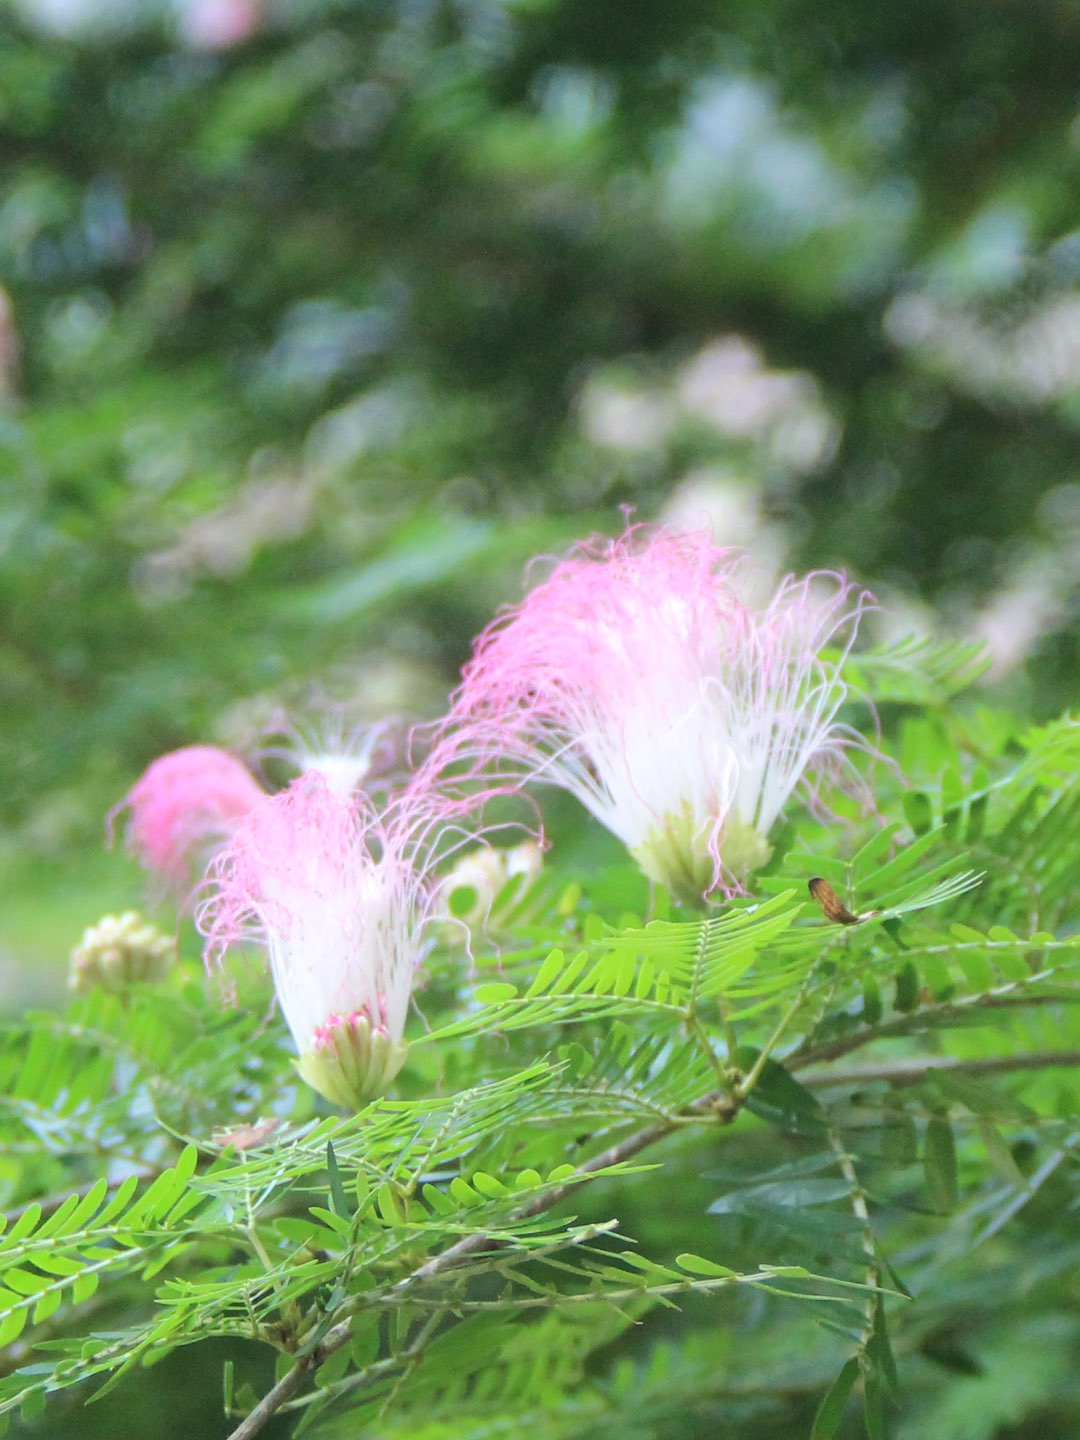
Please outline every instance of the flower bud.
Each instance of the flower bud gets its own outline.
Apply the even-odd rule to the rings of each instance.
[[[100,987],[112,993],[124,992],[134,983],[159,981],[166,975],[176,960],[176,940],[164,934],[133,910],[119,915],[105,915],[96,925],[85,930],[80,944],[70,954],[69,986],[81,994]]]
[[[357,1110],[386,1091],[406,1060],[408,1047],[404,1040],[392,1038],[383,1026],[373,1024],[366,1014],[356,1012],[348,1016],[330,1015],[324,1024],[316,1030],[311,1047],[293,1062],[301,1077],[323,1097],[343,1108]]]

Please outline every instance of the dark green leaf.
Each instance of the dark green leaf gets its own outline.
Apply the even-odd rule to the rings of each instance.
[[[872,1371],[864,1377],[864,1418],[868,1440],[886,1440],[886,1428],[883,1386],[876,1373]]]
[[[853,1356],[843,1366],[826,1393],[814,1419],[810,1440],[833,1440],[842,1419],[846,1405],[859,1374],[859,1360]]]
[[[344,1219],[349,1219],[352,1213],[332,1142],[328,1140],[326,1147],[326,1157],[331,1201],[334,1211]]]
[[[746,1102],[747,1108],[770,1123],[792,1134],[803,1135],[821,1135],[825,1129],[824,1113],[816,1097],[780,1064],[770,1058],[766,1061]],[[736,1066],[746,1074],[751,1070],[759,1052],[745,1046],[734,1053]]]
[[[956,1151],[952,1127],[946,1115],[932,1115],[928,1118],[924,1146],[924,1167],[933,1208],[942,1212],[948,1212],[955,1208],[958,1192]]]
[[[910,1013],[919,1007],[919,978],[917,969],[912,961],[906,961],[895,974],[895,1008],[902,1013]]]

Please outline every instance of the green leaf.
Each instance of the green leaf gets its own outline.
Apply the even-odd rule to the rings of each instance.
[[[887,1320],[883,1297],[878,1295],[875,1302],[873,1326],[870,1338],[866,1348],[866,1357],[876,1376],[880,1377],[885,1392],[895,1400],[899,1396],[899,1380],[894,1356],[888,1335]]]
[[[72,1302],[77,1305],[92,1297],[98,1291],[100,1280],[100,1275],[93,1271],[85,1271],[76,1277],[72,1286]]]
[[[734,1276],[737,1272],[726,1266],[721,1265],[692,1253],[683,1253],[676,1256],[676,1264],[682,1269],[691,1274],[715,1278],[724,1278]]]
[[[889,701],[923,706],[940,704],[959,691],[971,685],[990,665],[990,655],[980,643],[926,636],[910,636],[846,657],[845,673],[850,682],[875,702]]]
[[[474,998],[479,1005],[492,1005],[515,998],[518,993],[518,986],[508,982],[487,982],[476,987],[474,991]]]
[[[328,1140],[326,1146],[326,1159],[331,1203],[337,1215],[347,1220],[351,1217],[352,1212],[350,1208],[341,1173],[332,1142]]]
[[[860,1372],[858,1357],[851,1357],[843,1366],[824,1396],[813,1423],[810,1440],[833,1440],[841,1422],[847,1403]]]
[[[756,1204],[772,1206],[789,1206],[801,1209],[829,1203],[850,1197],[851,1185],[846,1179],[829,1177],[794,1179],[783,1181],[769,1181],[762,1184],[747,1186],[711,1203],[709,1207],[710,1213],[723,1213],[727,1210],[737,1208],[744,1213]]]
[[[472,1208],[482,1203],[482,1197],[459,1175],[451,1180],[449,1188],[451,1194],[464,1208]]]
[[[920,988],[918,972],[913,962],[908,960],[897,970],[895,978],[895,1008],[902,1013],[911,1013],[919,1007],[920,1000],[919,993]]]
[[[488,1198],[498,1199],[503,1197],[509,1193],[507,1187],[495,1177],[483,1171],[473,1172],[471,1179],[472,1186],[482,1195]]]
[[[792,1134],[805,1135],[822,1135],[826,1128],[824,1112],[816,1096],[777,1062],[771,1059],[766,1060],[752,1089],[746,1099],[747,1108],[770,1123]],[[737,1068],[749,1074],[757,1060],[759,1052],[750,1047],[739,1047],[733,1057]]]
[[[445,515],[437,520],[425,516],[406,528],[384,552],[357,570],[351,567],[342,572],[344,576],[303,588],[297,587],[280,595],[277,605],[283,617],[293,622],[301,620],[317,625],[351,624],[375,607],[401,594],[409,594],[459,572],[481,554],[493,535],[489,521],[458,519],[449,524]]]
[[[886,1440],[886,1428],[883,1387],[875,1372],[871,1372],[864,1378],[864,1418],[868,1440]]]
[[[19,1306],[19,1308],[9,1309],[0,1321],[0,1349],[4,1348],[14,1342],[21,1334],[27,1323],[29,1313],[26,1307]],[[7,1309],[9,1297],[0,1291],[0,1309]],[[17,1297],[10,1296],[11,1301],[17,1303]]]
[[[874,976],[869,971],[863,976],[862,985],[863,1023],[868,1026],[876,1026],[882,1019],[883,1010],[880,989]]]
[[[35,1230],[41,1218],[42,1208],[36,1201],[27,1206],[23,1212],[17,1219],[11,1229],[3,1238],[6,1247],[12,1247],[18,1242],[24,1239]]]
[[[940,1212],[950,1212],[955,1208],[958,1195],[958,1184],[956,1151],[952,1128],[947,1116],[934,1114],[928,1118],[924,1147],[924,1166],[933,1208]]]
[[[388,1226],[394,1227],[404,1224],[407,1218],[407,1204],[395,1186],[389,1183],[383,1183],[376,1192],[376,1207],[380,1216]]]
[[[350,1220],[332,1210],[322,1206],[314,1205],[309,1208],[311,1214],[339,1236],[348,1238],[352,1228]]]
[[[451,915],[458,919],[468,916],[477,904],[479,896],[477,889],[469,885],[458,885],[449,893],[449,910]]]
[[[902,1113],[895,1113],[885,1117],[882,1129],[882,1143],[881,1150],[883,1157],[899,1168],[908,1165],[915,1164],[919,1157],[917,1128],[913,1117]]]
[[[348,1372],[352,1358],[350,1346],[343,1346],[331,1354],[319,1367],[315,1376],[315,1384],[321,1388],[335,1384]]]
[[[903,795],[903,807],[905,816],[915,836],[925,835],[933,826],[933,807],[930,798],[924,793],[910,790]]]

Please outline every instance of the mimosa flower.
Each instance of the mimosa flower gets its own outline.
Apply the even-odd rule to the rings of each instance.
[[[206,959],[216,963],[231,946],[249,940],[265,949],[280,1005],[299,1052],[298,1071],[313,1088],[336,1104],[357,1108],[385,1090],[403,1064],[407,1048],[403,1038],[414,974],[424,954],[427,927],[438,906],[431,870],[438,797],[401,799],[380,813],[365,795],[347,796],[315,772],[300,777],[247,815],[212,864],[195,921],[207,940]]]
[[[194,869],[204,863],[215,846],[227,838],[241,818],[266,797],[252,775],[236,757],[215,746],[195,745],[168,752],[152,762],[122,802],[107,817],[110,829],[118,814],[128,809],[127,842],[143,866],[174,892],[182,894],[191,883]]]
[[[682,900],[699,902],[712,889],[734,890],[770,857],[769,831],[798,788],[815,795],[818,778],[836,770],[845,750],[859,738],[836,718],[848,693],[840,672],[869,595],[855,595],[843,576],[828,573],[784,580],[766,608],[752,611],[739,597],[739,573],[748,558],[717,547],[707,534],[631,528],[620,540],[583,543],[518,605],[496,620],[479,638],[450,715],[462,753],[569,790],[626,845],[647,874]]]
[[[300,773],[321,772],[330,788],[348,796],[360,787],[370,790],[376,778],[382,786],[394,765],[396,752],[401,746],[394,723],[388,721],[366,724],[351,723],[343,710],[327,707],[322,715],[307,724],[299,724],[277,716],[271,732],[281,734],[282,742],[261,748],[260,755],[284,760]]]

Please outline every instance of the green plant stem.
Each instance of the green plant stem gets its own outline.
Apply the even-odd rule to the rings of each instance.
[[[727,1071],[715,1052],[704,1027],[695,1015],[686,1017],[685,1025],[688,1034],[691,1038],[706,1055],[720,1085],[731,1089],[731,1083]]]
[[[763,1046],[750,1070],[735,1090],[736,1099],[743,1100],[751,1093],[774,1049],[781,1040],[791,1020],[805,1001],[802,986],[796,999],[779,1021],[770,1037]]]
[[[881,1280],[874,1234],[870,1220],[867,1198],[855,1169],[852,1157],[835,1131],[830,1129],[828,1135],[830,1147],[835,1155],[838,1167],[850,1187],[850,1205],[860,1229],[860,1244],[866,1260],[864,1282],[870,1292],[864,1310],[864,1326],[859,1348],[860,1357],[865,1354],[874,1333],[878,1290]]]
[[[784,1288],[780,1282],[785,1278],[766,1270],[713,1278],[700,1276],[649,1285],[628,1286],[622,1290],[614,1289],[605,1293],[605,1300],[615,1304],[628,1302],[640,1297],[670,1297],[690,1292],[709,1293],[740,1286],[749,1286],[800,1299],[804,1292]],[[460,1314],[537,1310],[596,1304],[596,1295],[588,1291],[514,1297],[509,1300],[464,1300],[454,1306]],[[864,1282],[838,1280],[827,1277],[823,1281],[846,1293],[835,1295],[817,1293],[814,1298],[819,1301],[838,1304],[852,1304],[848,1292],[864,1292],[868,1287]],[[412,1298],[394,1303],[407,1303],[421,1307],[428,1303],[442,1307],[441,1301]],[[879,1289],[870,1285],[870,1304],[875,1303]],[[822,1278],[807,1274],[797,1277],[801,1280]]]

